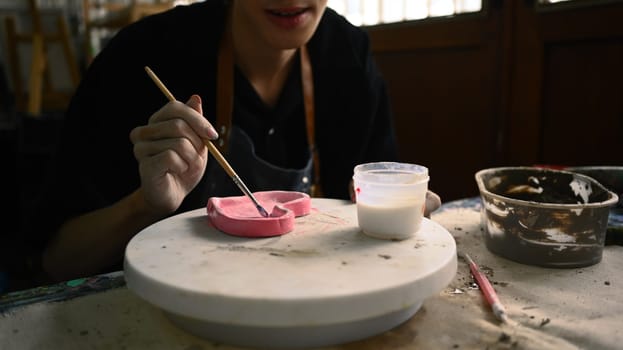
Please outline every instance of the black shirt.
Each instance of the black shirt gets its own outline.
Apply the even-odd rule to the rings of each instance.
[[[202,96],[204,116],[215,123],[216,73],[218,45],[223,31],[226,9],[224,0],[209,0],[188,6],[180,6],[166,12],[145,18],[121,30],[92,62],[72,100],[66,114],[63,134],[52,174],[39,211],[35,212],[37,240],[42,247],[63,222],[78,215],[113,204],[139,187],[140,179],[129,136],[130,131],[137,126],[146,124],[150,116],[168,101],[144,71],[144,66],[150,66],[178,100],[185,101],[194,93]],[[320,160],[322,188],[327,198],[348,198],[348,187],[354,165],[365,162],[396,159],[397,155],[392,120],[384,83],[371,58],[368,37],[361,29],[350,24],[331,9],[327,9],[308,47],[314,75],[316,139]],[[283,167],[302,168],[308,159],[301,159],[307,148],[299,66],[295,66],[274,109],[264,105],[249,83],[239,71],[235,76],[235,98],[233,123],[249,134],[260,157]],[[190,195],[177,212],[203,207],[206,203],[192,203]]]

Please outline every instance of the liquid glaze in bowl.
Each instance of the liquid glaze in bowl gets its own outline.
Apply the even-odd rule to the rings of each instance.
[[[504,167],[481,170],[475,176],[482,201],[482,220],[485,231],[484,237],[487,248],[493,253],[520,263],[548,267],[578,267],[591,265],[601,261],[610,207],[617,203],[618,196],[590,177],[581,174],[565,171],[531,167]]]

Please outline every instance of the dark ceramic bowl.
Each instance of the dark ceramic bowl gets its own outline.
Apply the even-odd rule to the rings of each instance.
[[[583,174],[593,178],[608,189],[614,192],[620,197],[617,205],[619,208],[623,208],[623,166],[576,166],[574,167],[567,167],[565,170]]]
[[[486,246],[491,252],[514,261],[526,264],[548,267],[578,267],[591,265],[601,261],[609,215],[609,209],[617,203],[619,197],[591,177],[572,172],[532,167],[503,167],[481,170],[475,174],[482,201],[482,216]]]

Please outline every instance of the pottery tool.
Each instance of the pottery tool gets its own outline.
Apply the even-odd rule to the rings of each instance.
[[[269,215],[267,211],[263,208],[234,170],[220,152],[209,139],[203,139],[204,143],[212,154],[230,177],[246,196],[250,198],[259,212],[264,217],[268,217]],[[170,101],[176,101],[175,97],[172,94],[155,74],[149,67],[145,66],[146,72],[158,87]]]
[[[505,323],[509,323],[509,319],[507,315],[504,307],[500,301],[493,287],[486,276],[479,267],[471,258],[467,253],[460,253],[461,256],[467,261],[471,271],[479,286],[479,288],[483,294],[486,300],[491,307],[494,314],[498,319]]]
[[[546,333],[538,329],[527,327],[509,318],[504,307],[498,298],[496,293],[486,276],[468,254],[459,252],[459,255],[467,261],[471,271],[487,301],[490,305],[495,316],[502,322],[500,326],[503,331],[502,336],[512,337],[514,344],[519,340],[524,344],[533,343],[535,348],[568,349],[578,349],[575,345],[568,342],[564,339]]]

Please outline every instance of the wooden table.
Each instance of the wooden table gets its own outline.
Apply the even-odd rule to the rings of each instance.
[[[574,269],[549,269],[518,264],[491,254],[484,245],[480,220],[480,200],[475,198],[445,203],[432,217],[452,234],[459,250],[469,253],[487,274],[512,319],[520,324],[514,327],[501,324],[496,320],[475,284],[466,264],[460,259],[456,276],[447,288],[424,302],[423,306],[409,321],[383,334],[352,343],[329,347],[324,349],[513,349],[619,349],[623,341],[623,295],[620,291],[623,284],[623,246],[606,245],[602,262],[589,267]],[[238,349],[224,344],[217,344],[189,334],[175,327],[159,309],[145,302],[126,288],[122,271],[9,294],[0,297],[0,349],[201,349]]]

